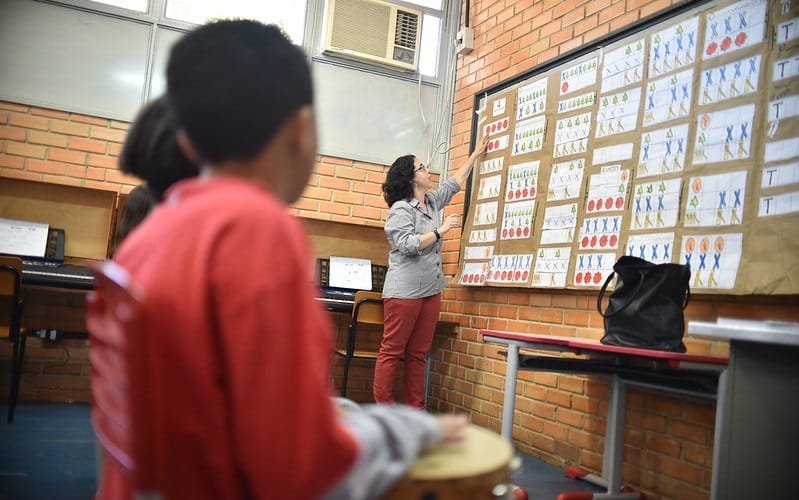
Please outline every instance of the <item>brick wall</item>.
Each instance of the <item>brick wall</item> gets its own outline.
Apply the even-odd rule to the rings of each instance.
[[[584,292],[463,288],[452,285],[445,293],[442,319],[461,324],[458,334],[439,335],[434,342],[431,407],[438,411],[466,411],[475,423],[498,431],[506,365],[497,348],[483,344],[478,330],[487,328],[599,338],[603,324],[594,309],[595,292]],[[663,0],[526,0],[472,0],[470,25],[475,29],[475,52],[459,57],[453,118],[451,165],[459,166],[468,155],[474,93],[675,3]],[[0,102],[0,177],[18,177],[128,192],[137,182],[116,172],[114,160],[128,124],[58,111]],[[705,499],[709,494],[714,415],[713,404],[633,390],[628,396],[623,473],[624,481],[645,491],[650,498]],[[513,434],[515,447],[559,466],[575,464],[596,472],[600,469],[609,385],[599,378],[522,373],[518,384]],[[381,226],[387,212],[379,192],[385,167],[340,158],[320,157],[308,189],[293,209],[303,217]],[[23,381],[23,399],[86,400],[85,380],[84,355],[78,352],[81,346],[69,344],[73,365],[63,365],[64,352],[30,343],[32,376]],[[713,320],[721,316],[799,321],[797,297],[694,297],[686,313],[689,319]],[[359,401],[368,398],[372,362],[357,362],[351,383]],[[448,238],[444,245],[445,273],[455,274],[459,248],[458,239]],[[727,354],[726,346],[688,338],[686,342],[693,353]],[[0,342],[0,384],[4,387],[10,348]],[[463,211],[463,194],[457,196],[446,214]],[[333,367],[340,374],[340,362]]]

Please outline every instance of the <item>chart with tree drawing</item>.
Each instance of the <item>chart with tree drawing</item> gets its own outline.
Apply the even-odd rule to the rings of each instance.
[[[692,293],[733,294],[799,294],[799,132],[799,2],[784,0],[702,0],[680,4],[655,20],[646,21],[476,93],[472,144],[489,136],[487,151],[474,169],[466,205],[457,283],[464,286],[594,289],[600,287],[621,255],[632,255],[656,263],[680,263],[690,265]]]

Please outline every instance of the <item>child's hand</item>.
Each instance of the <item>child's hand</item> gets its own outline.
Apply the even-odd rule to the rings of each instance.
[[[450,442],[462,440],[465,436],[466,429],[468,422],[467,416],[462,414],[457,415],[449,414],[443,414],[436,417],[442,430],[442,438],[443,442]]]

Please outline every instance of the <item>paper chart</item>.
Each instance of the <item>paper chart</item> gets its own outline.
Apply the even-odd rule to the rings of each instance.
[[[574,232],[576,225],[577,203],[563,205],[551,206],[546,208],[542,227],[541,244],[554,244],[571,243],[574,238]]]
[[[691,289],[730,289],[734,287],[742,252],[742,233],[724,234],[688,235],[682,237],[681,245],[680,264],[689,264],[691,271]]]
[[[783,140],[770,142],[765,143],[764,160],[766,163],[793,158],[799,156],[799,137],[794,137]]]
[[[618,93],[600,97],[599,102],[599,108],[597,116],[597,124],[595,136],[598,138],[634,130],[637,126],[637,120],[641,97],[641,88],[634,88]]]
[[[600,165],[608,162],[630,160],[632,157],[633,147],[633,143],[623,143],[594,149],[592,161],[592,166]]]
[[[761,217],[790,214],[799,212],[799,191],[795,191],[776,195],[761,197],[759,201],[759,209],[758,216]]]
[[[531,119],[524,122],[517,123],[514,135],[514,143],[512,153],[513,156],[529,153],[541,150],[543,145],[545,130],[545,125],[546,121],[545,117]]]
[[[584,88],[595,84],[597,75],[598,57],[595,57],[567,68],[561,72],[560,96],[570,94]]]
[[[682,179],[678,178],[638,184],[634,189],[632,204],[632,215],[630,229],[635,230],[672,227],[676,225],[678,212]]]
[[[489,262],[489,269],[486,281],[501,283],[526,283],[529,277],[532,263],[532,254],[525,254],[519,255],[515,254],[513,255],[494,255]]]
[[[553,287],[560,288],[565,287],[569,261],[571,253],[571,247],[557,247],[555,248],[543,248],[539,249],[536,259],[532,279],[532,285],[542,287]]]
[[[793,56],[775,61],[773,66],[772,77],[774,82],[795,77],[799,74],[799,55]]]
[[[585,209],[587,214],[593,214],[602,212],[623,210],[626,205],[626,201],[630,177],[630,169],[621,169],[621,165],[609,165],[601,168],[600,173],[592,174],[589,179],[588,190]]]
[[[612,215],[599,217],[586,217],[583,222],[578,239],[580,250],[598,250],[617,249],[618,245],[622,219],[621,215]]]
[[[690,115],[693,77],[693,69],[689,69],[679,73],[653,81],[648,84],[644,110],[643,126],[649,126]]]
[[[478,263],[465,263],[463,266],[463,271],[459,283],[460,285],[475,286],[483,285],[484,284],[489,271],[489,266],[488,262],[482,262]]]
[[[650,78],[693,64],[696,58],[696,51],[698,40],[698,17],[692,17],[656,33],[652,37],[652,44],[650,49],[648,67],[648,74]]]
[[[483,246],[466,246],[464,249],[464,260],[484,260],[488,259],[493,255],[494,251],[494,246],[490,245]]]
[[[516,117],[517,121],[523,120],[538,114],[545,112],[547,93],[547,79],[545,78],[524,86],[519,89],[517,95],[517,112]]]
[[[751,104],[710,113],[703,113],[698,118],[696,138],[693,161],[694,165],[744,159],[750,156],[751,140],[750,136],[754,115],[755,104]]]
[[[501,240],[509,240],[528,239],[532,231],[535,208],[535,200],[526,200],[521,202],[508,203],[504,204],[502,226],[500,236]]]
[[[539,166],[540,162],[537,160],[513,165],[508,168],[508,174],[505,192],[505,200],[510,201],[536,198],[537,193],[537,189]]]
[[[509,135],[506,135],[489,140],[486,146],[486,152],[493,152],[500,151],[507,148],[509,144]]]
[[[552,156],[557,158],[575,154],[585,153],[587,146],[587,139],[590,133],[590,129],[592,113],[588,112],[559,120],[556,126],[554,151]]]
[[[768,106],[768,121],[773,123],[785,119],[791,118],[799,115],[799,95],[791,95],[782,98],[771,100]]]
[[[761,64],[760,54],[743,59],[718,67],[704,70],[701,84],[699,104],[703,105],[715,103],[757,91]]]
[[[672,232],[664,233],[630,234],[627,240],[626,247],[626,255],[634,256],[651,262],[657,264],[669,263],[672,262],[673,247],[675,234]]]
[[[585,158],[579,158],[573,160],[554,164],[551,170],[547,195],[547,201],[559,201],[576,198],[580,194],[585,164]]]
[[[504,157],[498,157],[482,161],[479,165],[478,170],[481,175],[502,171],[504,163]]]
[[[616,253],[583,253],[577,255],[573,284],[578,287],[596,287],[601,285],[613,271],[613,266],[617,260]]]
[[[761,188],[765,189],[789,185],[799,183],[799,162],[792,163],[768,167],[764,167],[761,183]]]
[[[496,241],[496,236],[497,230],[493,228],[486,229],[472,230],[469,235],[469,243],[488,243]]]
[[[689,190],[684,221],[684,227],[711,226],[725,226],[741,224],[742,222],[746,192],[746,185],[747,171],[730,172],[718,175],[692,177],[689,181]]]
[[[558,113],[563,114],[583,108],[593,106],[595,101],[595,92],[591,92],[563,100],[560,100],[558,106]]]
[[[494,102],[492,108],[492,116],[497,116],[505,114],[506,104],[506,98],[504,97],[495,101]]]
[[[501,179],[501,175],[496,175],[482,178],[481,177],[478,192],[478,200],[498,197],[500,192]]]
[[[509,118],[505,117],[488,124],[483,127],[483,136],[489,136],[489,137],[504,133],[509,130],[510,120]]]
[[[776,30],[776,35],[777,43],[783,44],[796,39],[799,38],[799,18],[795,18],[779,24]]]
[[[767,4],[766,0],[746,0],[707,14],[704,43],[703,58],[705,60],[724,55],[761,43],[764,39],[766,27],[766,14]]]
[[[636,177],[641,178],[656,175],[668,174],[683,171],[684,167],[688,140],[689,124],[680,124],[643,133],[641,139],[641,145],[639,153],[639,160],[636,171]]]
[[[624,45],[605,54],[603,58],[603,63],[601,89],[601,93],[607,92],[634,84],[642,80],[644,72],[643,62],[646,51],[645,39],[642,38]]]

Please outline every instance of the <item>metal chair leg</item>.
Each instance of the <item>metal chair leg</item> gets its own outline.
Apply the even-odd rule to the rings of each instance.
[[[7,416],[7,423],[13,423],[14,414],[18,399],[19,390],[24,363],[26,340],[25,332],[20,332],[15,336],[12,357],[12,371],[9,404]]]

